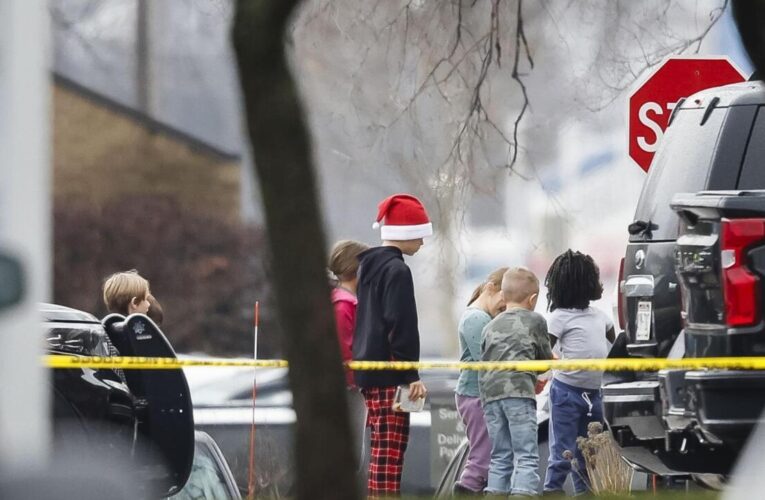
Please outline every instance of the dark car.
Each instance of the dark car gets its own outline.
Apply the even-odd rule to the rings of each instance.
[[[131,465],[127,473],[134,474],[146,496],[165,496],[178,492],[186,482],[192,465],[194,445],[192,405],[185,377],[181,370],[124,370],[80,368],[52,369],[51,381],[54,434],[57,453],[95,460],[102,456]],[[89,313],[56,305],[42,304],[41,309],[48,352],[53,355],[100,356],[104,357],[120,355],[174,358],[175,354],[164,335],[148,317],[137,313],[126,318],[119,315],[109,315],[102,322]]]
[[[620,326],[624,329],[611,352],[611,357],[680,357],[698,354],[699,345],[693,346],[695,353],[688,353],[689,341],[683,333],[682,300],[678,277],[675,268],[675,248],[682,223],[669,204],[676,193],[720,190],[765,188],[765,172],[761,167],[765,159],[765,111],[765,85],[761,82],[748,82],[703,91],[678,102],[659,150],[653,161],[636,209],[635,220],[629,227],[630,239],[622,265],[619,289]],[[678,404],[676,391],[686,378],[684,371],[669,370],[660,372],[617,373],[607,375],[603,389],[604,415],[624,457],[634,465],[655,473],[666,475],[717,471],[727,458],[721,453],[708,457],[687,453],[691,443],[676,431],[687,423]],[[719,351],[707,351],[714,356]]]

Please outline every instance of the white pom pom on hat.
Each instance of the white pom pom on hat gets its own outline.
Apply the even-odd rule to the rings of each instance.
[[[379,229],[380,227],[380,223],[377,221],[376,221],[372,224],[372,228],[375,230]]]

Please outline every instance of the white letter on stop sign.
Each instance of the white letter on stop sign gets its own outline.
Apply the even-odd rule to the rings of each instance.
[[[639,121],[653,132],[656,140],[652,143],[648,143],[645,137],[641,136],[637,137],[638,146],[643,150],[650,153],[656,153],[660,141],[663,136],[663,131],[660,125],[652,119],[648,117],[648,112],[650,111],[658,115],[663,115],[663,108],[657,102],[645,102],[640,108],[638,112]],[[667,103],[666,107],[668,111],[672,111],[677,103]]]
[[[639,121],[653,132],[656,138],[653,143],[648,143],[645,138],[642,136],[637,137],[638,146],[643,150],[650,153],[654,153],[658,149],[658,145],[663,134],[663,132],[659,124],[649,118],[647,113],[650,111],[659,115],[663,114],[663,109],[658,103],[652,102],[645,102],[640,108],[638,114]]]

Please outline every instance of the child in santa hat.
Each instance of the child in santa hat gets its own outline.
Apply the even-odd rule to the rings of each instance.
[[[411,271],[404,261],[403,255],[413,256],[423,244],[423,238],[432,235],[432,226],[424,207],[416,197],[405,194],[396,194],[380,202],[374,229],[381,227],[382,245],[360,253],[357,292],[356,332],[353,343],[353,359],[375,361],[418,361],[420,348],[416,305]],[[409,413],[394,411],[392,407],[397,386],[408,386],[410,400],[425,398],[426,389],[420,380],[417,371],[384,371],[360,371],[355,373],[355,379],[364,396],[368,411],[367,425],[371,428],[371,456],[369,468],[368,489],[370,496],[396,494],[400,491],[400,485],[404,453],[408,443],[409,425]]]

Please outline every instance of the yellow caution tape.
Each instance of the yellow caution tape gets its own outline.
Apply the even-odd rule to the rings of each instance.
[[[73,356],[67,355],[47,355],[43,357],[44,365],[50,368],[81,368],[104,369],[177,369],[185,367],[195,367],[199,366],[212,367],[270,368],[287,367],[288,363],[284,360],[256,360],[213,358],[196,358],[142,357]]]
[[[655,358],[626,358],[485,362],[429,361],[412,362],[398,361],[353,361],[345,363],[350,369],[362,371],[385,370],[464,370],[483,371],[496,370],[513,371],[544,372],[552,369],[569,371],[574,370],[597,371],[654,371],[670,369],[701,370],[705,369],[722,370],[765,370],[765,357],[713,357],[709,358],[687,358],[677,359]],[[176,369],[186,367],[216,367],[271,368],[288,367],[286,360],[258,360],[211,358],[183,358],[123,357],[94,357],[59,355],[46,355],[43,362],[48,368],[137,369]]]

